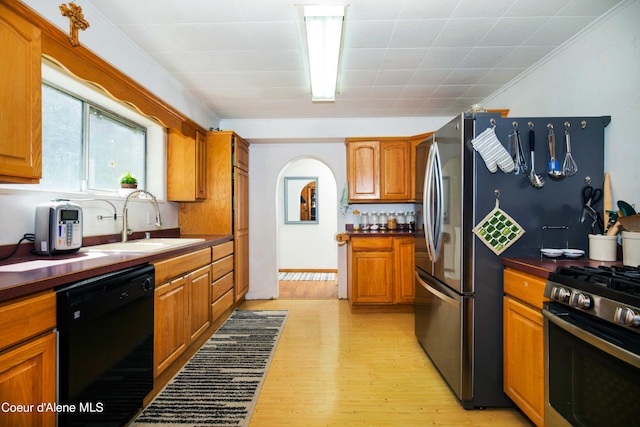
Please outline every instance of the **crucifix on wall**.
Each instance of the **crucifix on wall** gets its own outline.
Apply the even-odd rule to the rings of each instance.
[[[69,3],[69,5],[63,4],[60,5],[60,9],[62,16],[67,16],[70,21],[70,31],[69,38],[73,46],[79,46],[80,44],[78,34],[78,29],[84,30],[89,27],[89,23],[84,18],[81,7],[73,3]]]

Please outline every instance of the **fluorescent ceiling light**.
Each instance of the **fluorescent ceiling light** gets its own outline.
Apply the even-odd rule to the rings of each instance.
[[[335,101],[335,97],[341,41],[342,26],[344,15],[344,6],[304,6],[304,13],[306,25],[306,32],[311,79],[312,101]]]

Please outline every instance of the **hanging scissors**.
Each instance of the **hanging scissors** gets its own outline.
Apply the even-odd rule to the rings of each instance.
[[[583,213],[581,219],[581,224],[586,218],[586,216],[591,216],[593,219],[593,213],[597,211],[592,207],[602,198],[602,190],[598,188],[599,189],[594,189],[591,185],[587,185],[582,189],[583,209]]]

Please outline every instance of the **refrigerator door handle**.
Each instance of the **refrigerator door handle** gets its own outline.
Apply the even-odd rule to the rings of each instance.
[[[444,214],[443,179],[440,153],[436,143],[434,142],[435,151],[433,167],[435,179],[434,181],[435,187],[435,191],[436,211],[433,219],[436,221],[434,228],[434,261],[436,261],[439,255],[442,241],[442,237]]]
[[[433,241],[434,238],[431,225],[432,213],[431,198],[432,188],[433,172],[434,152],[433,145],[435,145],[435,139],[433,144],[430,148],[425,173],[425,177],[423,189],[423,221],[425,236],[427,254],[432,262],[435,257],[433,250],[434,246]]]
[[[429,292],[435,296],[440,300],[454,307],[459,308],[461,307],[461,303],[457,299],[453,298],[438,290],[424,281],[418,272],[415,273],[417,282],[422,286]]]

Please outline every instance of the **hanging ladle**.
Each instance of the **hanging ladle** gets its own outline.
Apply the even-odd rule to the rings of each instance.
[[[528,124],[530,128],[529,135],[529,143],[531,158],[531,171],[529,175],[529,180],[532,187],[537,188],[542,188],[545,183],[543,177],[535,172],[535,165],[534,161],[535,155],[534,150],[535,140],[535,136],[533,128],[533,123],[529,122]]]
[[[566,155],[563,163],[563,167],[562,171],[565,176],[571,176],[577,173],[578,169],[577,165],[574,160],[571,153],[571,147],[569,129],[570,125],[569,122],[565,122],[565,131],[566,151]]]

